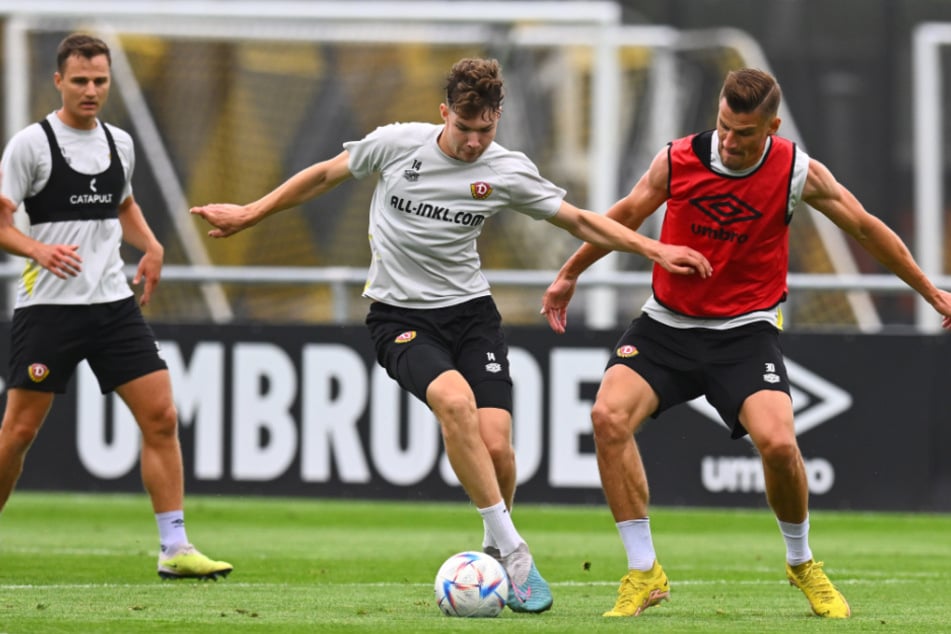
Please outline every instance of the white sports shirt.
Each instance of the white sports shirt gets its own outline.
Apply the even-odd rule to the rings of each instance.
[[[45,223],[29,227],[29,235],[38,241],[48,244],[77,244],[83,270],[76,276],[62,280],[30,260],[18,286],[15,308],[41,304],[75,305],[110,302],[130,297],[133,293],[122,270],[123,263],[118,252],[123,235],[118,219],[82,220]],[[39,123],[33,123],[14,135],[5,148],[0,165],[3,171],[0,192],[18,205],[44,188],[51,174],[52,159],[48,140]],[[66,126],[54,112],[46,117],[54,132],[64,158],[76,172],[93,175],[106,171],[111,161],[109,146],[100,122],[93,130],[80,130]],[[109,124],[124,172],[126,181],[120,200],[124,200],[132,194],[131,177],[134,167],[134,152],[132,138],[124,131]],[[27,278],[31,292],[27,292]]]
[[[522,153],[508,150],[493,142],[478,160],[470,164],[447,156],[437,145],[437,139],[444,126],[426,123],[397,123],[380,127],[360,141],[347,142],[343,145],[349,152],[349,168],[354,177],[362,178],[374,173],[380,174],[371,202],[369,218],[369,237],[372,255],[364,296],[387,304],[409,308],[439,308],[458,304],[490,293],[489,284],[482,271],[476,241],[486,220],[499,212],[512,210],[540,220],[556,215],[566,192],[539,175],[537,167]]]

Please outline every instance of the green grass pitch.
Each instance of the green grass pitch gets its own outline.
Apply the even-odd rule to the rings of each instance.
[[[0,634],[175,632],[179,634],[205,633],[390,632],[663,632],[943,632],[951,621],[951,515],[813,512],[811,546],[854,609],[849,621],[827,621],[811,615],[805,598],[784,580],[782,540],[769,510],[708,510],[656,508],[651,515],[655,546],[671,581],[671,601],[650,609],[636,619],[604,619],[599,614],[611,607],[626,561],[609,512],[601,506],[516,505],[514,519],[531,546],[542,574],[553,584],[554,609],[539,616],[505,611],[496,619],[455,619],[443,616],[434,605],[432,585],[437,568],[450,553],[480,547],[481,523],[473,506],[462,503],[412,503],[191,496],[186,511],[190,539],[208,554],[235,564],[235,573],[220,582],[161,581],[156,574],[157,531],[145,495],[89,495],[16,492],[0,518]]]

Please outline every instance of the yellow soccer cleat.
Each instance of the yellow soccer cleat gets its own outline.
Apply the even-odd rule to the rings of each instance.
[[[161,553],[158,562],[158,575],[164,579],[171,579],[192,578],[217,580],[219,577],[224,578],[233,570],[233,566],[227,562],[211,560],[189,543],[183,547],[171,553]]]
[[[851,613],[850,607],[844,597],[831,582],[822,570],[823,562],[810,561],[794,566],[786,565],[786,573],[790,584],[797,587],[804,593],[816,615],[827,618],[848,618]]]
[[[618,598],[613,609],[602,615],[606,617],[631,617],[640,615],[644,610],[665,600],[670,600],[669,580],[660,565],[655,561],[650,571],[631,570],[622,578],[618,593]]]

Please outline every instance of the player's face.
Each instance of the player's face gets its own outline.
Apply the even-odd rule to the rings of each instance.
[[[440,135],[438,143],[441,150],[450,157],[467,162],[473,162],[478,159],[495,139],[499,117],[498,113],[487,111],[473,118],[463,118],[444,104],[440,104],[440,112],[445,124],[444,129]]]
[[[72,55],[65,61],[62,72],[54,73],[54,82],[62,97],[62,108],[59,112],[60,119],[71,127],[82,129],[91,129],[95,127],[97,117],[108,97],[111,81],[109,62],[106,55],[99,55],[90,59],[79,55]]]
[[[752,167],[761,158],[768,137],[779,129],[780,118],[764,116],[760,113],[737,113],[731,110],[725,98],[720,100],[717,120],[718,142],[718,153],[723,164],[728,169],[740,171]]]

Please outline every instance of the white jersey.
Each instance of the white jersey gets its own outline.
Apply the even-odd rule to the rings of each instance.
[[[354,177],[361,178],[377,172],[379,177],[372,199],[369,217],[369,237],[372,255],[364,296],[388,304],[408,308],[438,308],[458,304],[490,293],[489,283],[482,272],[476,241],[486,220],[499,212],[511,210],[539,219],[547,219],[557,214],[566,192],[539,175],[536,166],[523,154],[492,143],[478,160],[470,164],[447,156],[437,145],[437,139],[444,126],[426,123],[398,123],[380,127],[361,140],[343,144],[349,154],[349,168]]]
[[[77,276],[60,279],[29,259],[18,286],[15,308],[41,304],[79,305],[110,302],[126,298],[134,294],[124,274],[119,250],[122,238],[121,226],[117,218],[92,220],[82,219],[53,222],[31,225],[28,232],[31,237],[46,244],[75,244],[82,259],[82,270]],[[18,132],[6,146],[0,164],[3,172],[1,192],[17,205],[43,191],[50,178],[53,162],[49,142],[40,124],[35,123]],[[72,169],[82,174],[94,175],[102,173],[110,166],[112,158],[102,122],[90,131],[67,127],[54,112],[46,117],[54,133],[63,157]],[[119,203],[132,195],[131,178],[134,167],[134,152],[132,139],[126,132],[106,123],[113,137],[125,179]],[[95,192],[95,181],[88,186]]]

